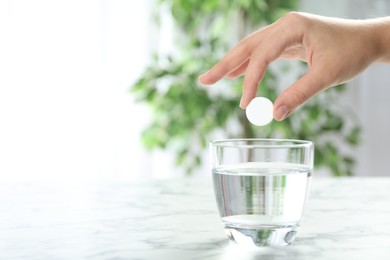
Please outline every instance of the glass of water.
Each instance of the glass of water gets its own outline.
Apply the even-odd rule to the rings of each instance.
[[[292,243],[298,231],[306,201],[313,168],[314,147],[312,142],[300,140],[274,139],[228,139],[215,141],[210,143],[214,189],[217,203],[225,232],[230,239],[241,245],[252,246],[284,246]]]

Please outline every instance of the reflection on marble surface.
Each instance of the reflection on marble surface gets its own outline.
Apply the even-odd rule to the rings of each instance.
[[[291,246],[279,248],[243,249],[229,242],[222,229],[216,207],[210,179],[195,180],[185,179],[127,183],[0,183],[0,259],[170,259],[390,259],[390,178],[356,178],[318,179],[314,178],[312,182],[311,194],[300,232]]]

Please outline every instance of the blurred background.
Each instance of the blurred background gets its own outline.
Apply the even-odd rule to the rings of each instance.
[[[309,103],[283,123],[274,122],[265,128],[251,127],[243,118],[243,112],[238,108],[241,80],[225,81],[207,89],[197,84],[197,76],[209,68],[225,51],[246,34],[273,21],[289,10],[299,10],[330,16],[361,19],[390,15],[390,2],[384,0],[294,1],[285,0],[229,1],[194,1],[172,0],[153,1],[101,0],[0,0],[0,180],[103,180],[110,179],[167,178],[184,175],[209,175],[207,142],[215,138],[236,137],[277,137],[310,139],[316,143],[317,175],[387,175],[387,147],[390,143],[390,120],[388,116],[390,91],[389,65],[376,64],[346,86],[340,86],[324,93]],[[290,84],[306,70],[305,65],[293,62],[277,62],[272,65],[259,93],[274,99],[279,91]]]

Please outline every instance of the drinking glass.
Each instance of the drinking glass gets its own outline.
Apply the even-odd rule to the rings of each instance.
[[[312,142],[303,140],[273,139],[227,139],[210,142],[210,147],[214,188],[215,195],[224,230],[228,237],[240,245],[253,246],[283,246],[291,244],[298,231],[307,199],[309,186],[312,174],[313,167],[314,147]]]

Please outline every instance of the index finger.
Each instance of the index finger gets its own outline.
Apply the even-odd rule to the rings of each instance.
[[[203,84],[209,85],[215,83],[222,78],[227,74],[232,71],[233,71],[245,62],[246,62],[256,47],[263,39],[267,37],[272,25],[268,25],[270,26],[265,27],[254,33],[249,35],[242,40],[234,47],[230,50],[227,53],[221,60],[208,71],[199,77],[199,81]]]

